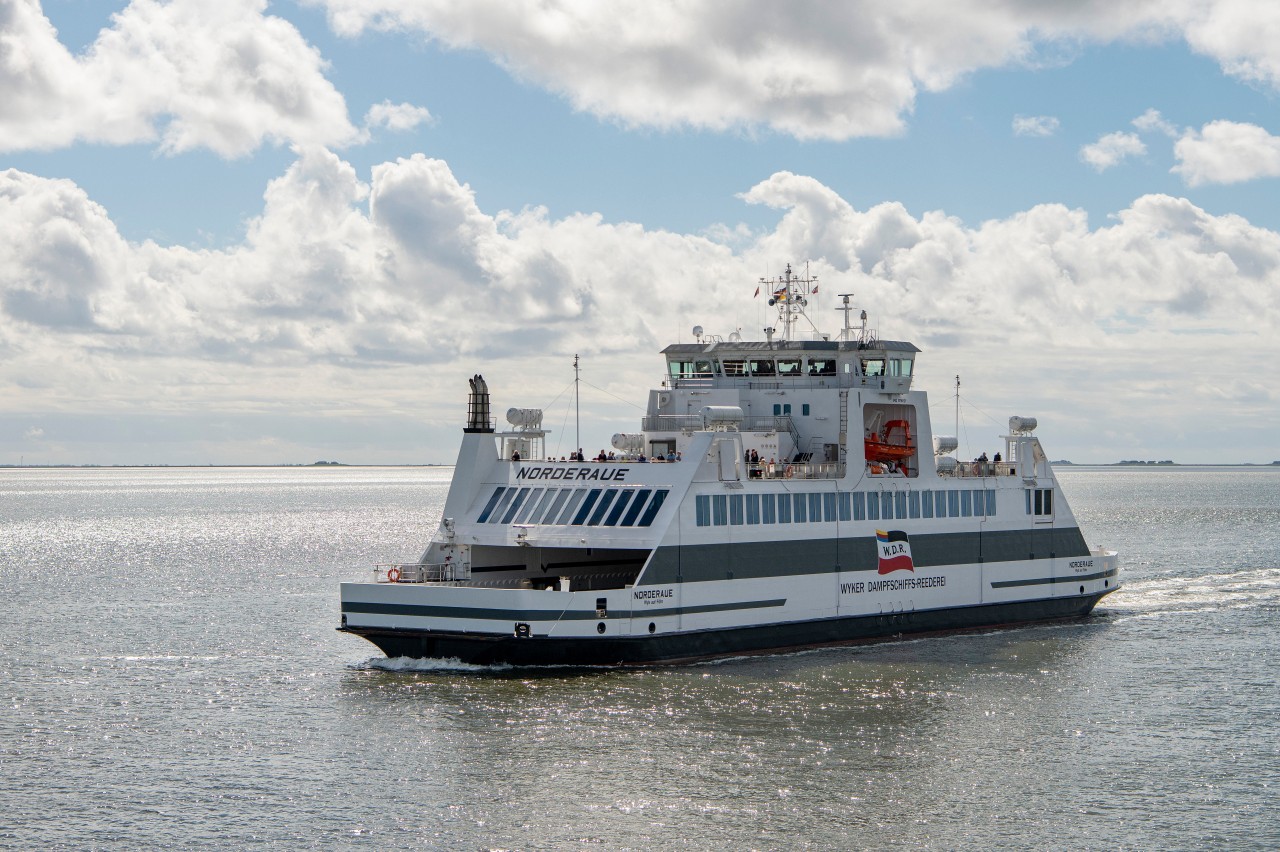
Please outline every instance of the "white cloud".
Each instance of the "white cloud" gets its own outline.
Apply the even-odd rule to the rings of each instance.
[[[1100,137],[1098,141],[1084,146],[1080,150],[1080,159],[1100,172],[1117,165],[1129,156],[1139,156],[1146,153],[1146,146],[1135,133],[1114,132]]]
[[[1257,125],[1221,120],[1207,123],[1198,131],[1193,129],[1186,131],[1173,147],[1177,162],[1172,171],[1182,176],[1183,180],[1190,186],[1239,183],[1260,178],[1280,176],[1280,139]]]
[[[1060,127],[1060,122],[1058,118],[1051,116],[1026,116],[1018,115],[1012,120],[1012,130],[1016,136],[1045,137],[1054,135]]]
[[[419,155],[380,165],[365,180],[330,151],[308,149],[272,184],[243,244],[218,251],[125,242],[104,210],[72,183],[0,171],[0,382],[10,410],[49,424],[58,412],[140,412],[185,417],[412,412],[441,447],[454,440],[464,377],[482,369],[504,405],[543,405],[563,389],[573,352],[585,356],[595,383],[628,400],[654,380],[655,351],[700,323],[721,334],[742,326],[753,337],[767,320],[750,296],[758,276],[786,261],[811,259],[827,293],[852,291],[886,337],[913,340],[927,348],[919,380],[939,393],[954,371],[985,376],[992,404],[1061,413],[1060,430],[1088,420],[1119,422],[1140,406],[1151,423],[1178,421],[1179,401],[1220,386],[1216,365],[1186,360],[1187,333],[1204,346],[1231,345],[1238,376],[1268,376],[1280,354],[1280,236],[1235,216],[1212,216],[1181,198],[1142,196],[1105,227],[1091,228],[1084,212],[1047,204],[973,228],[938,211],[915,218],[894,201],[860,211],[814,178],[781,172],[746,190],[743,200],[779,210],[777,226],[747,237],[732,227],[733,245],[579,214],[552,220],[543,209],[487,213],[444,162]],[[1242,382],[1219,414],[1225,419],[1270,418],[1278,393],[1264,381]],[[609,431],[631,428],[632,411],[609,410]],[[832,313],[818,304],[815,316],[825,324]]]
[[[1154,108],[1150,108],[1132,122],[1133,126],[1143,132],[1159,132],[1171,138],[1177,138],[1180,132],[1176,126],[1164,119],[1160,112]]]
[[[59,41],[37,0],[9,0],[0,4],[0,89],[5,95],[0,111],[0,151],[60,148],[79,142],[118,144],[156,141],[169,154],[205,147],[227,157],[245,155],[267,141],[333,145],[357,141],[357,131],[348,121],[344,99],[324,76],[324,62],[290,22],[265,14],[266,0],[224,0],[220,2],[135,0],[119,13],[82,56],[73,56]]]
[[[370,107],[364,121],[366,128],[383,127],[395,131],[406,131],[430,121],[432,116],[427,109],[406,103],[391,104],[388,100]]]
[[[327,10],[332,28],[346,36],[370,29],[419,31],[449,46],[483,49],[516,75],[566,96],[576,108],[630,124],[669,128],[689,126],[717,130],[765,127],[801,138],[839,139],[900,133],[920,91],[942,91],[976,70],[1021,64],[1034,67],[1065,45],[1127,41],[1166,42],[1184,38],[1191,48],[1218,61],[1226,73],[1274,87],[1280,86],[1280,5],[1246,0],[1132,0],[1126,3],[957,0],[856,0],[841,4],[807,2],[784,4],[753,0],[729,4],[658,0],[630,6],[623,17],[612,4],[550,0],[533,5],[516,0],[303,0]]]
[[[44,434],[44,430],[39,427],[31,427],[26,430],[23,435],[24,439],[33,440],[41,438]]]

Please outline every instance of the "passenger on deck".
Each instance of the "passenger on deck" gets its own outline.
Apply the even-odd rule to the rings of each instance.
[[[521,461],[521,456],[518,450],[512,452],[511,461],[516,462]]]
[[[674,452],[669,450],[666,455],[665,460],[668,462],[672,462],[676,461],[676,456]]]
[[[638,459],[638,463],[646,463],[649,461],[641,450]]]

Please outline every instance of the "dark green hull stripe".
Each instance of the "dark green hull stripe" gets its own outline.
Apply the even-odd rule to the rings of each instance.
[[[1080,575],[1000,581],[995,581],[990,584],[993,589],[1063,583],[1068,584],[1079,583],[1118,576],[1118,569],[1112,569],[1107,571],[1086,575]]]
[[[878,565],[876,540],[873,535],[847,538],[803,539],[788,541],[732,541],[701,545],[666,546],[656,549],[636,584],[640,586],[670,585],[674,583],[795,576],[842,572],[876,572]],[[955,533],[911,534],[908,522],[885,522],[889,529],[907,527],[915,569],[1054,558],[1071,560],[1091,555],[1078,527]]]
[[[600,618],[594,610],[534,610],[400,604],[352,601],[342,603],[342,612],[440,618],[531,622],[596,620]],[[630,612],[616,609],[610,614],[612,618],[669,616],[778,607],[785,606],[786,599],[769,600],[687,606]]]

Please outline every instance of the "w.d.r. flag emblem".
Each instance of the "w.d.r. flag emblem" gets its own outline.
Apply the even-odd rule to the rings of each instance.
[[[902,531],[887,531],[877,530],[878,564],[878,573],[882,575],[898,570],[914,571],[909,540],[907,534]]]

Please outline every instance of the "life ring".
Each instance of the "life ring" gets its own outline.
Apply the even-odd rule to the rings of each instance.
[[[784,472],[784,478],[793,478],[793,467],[790,465],[786,465]]]
[[[401,577],[401,570],[397,567],[393,566],[387,570],[387,581],[393,583],[398,583]]]

